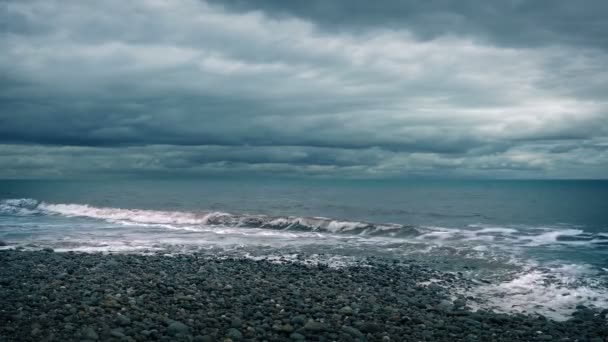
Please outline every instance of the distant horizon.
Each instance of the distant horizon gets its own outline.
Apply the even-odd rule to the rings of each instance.
[[[223,176],[219,175],[199,175],[175,177],[173,174],[162,176],[147,176],[145,177],[134,175],[118,177],[67,177],[45,178],[0,178],[0,181],[118,181],[123,180],[134,181],[170,181],[217,180],[226,181],[230,180],[243,181],[255,180],[266,181],[309,181],[313,182],[318,181],[348,181],[393,182],[398,181],[402,182],[415,181],[436,181],[440,182],[444,181],[448,182],[453,181],[469,181],[474,182],[499,181],[546,182],[566,182],[570,181],[575,182],[608,182],[608,178],[463,178],[432,177],[388,178],[362,178],[327,176],[286,176],[258,175],[248,175],[244,177],[241,175]]]

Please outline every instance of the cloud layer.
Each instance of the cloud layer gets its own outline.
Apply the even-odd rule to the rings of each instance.
[[[29,0],[2,2],[0,11],[0,123],[0,177],[76,176],[102,172],[109,174],[161,173],[200,174],[233,172],[350,177],[401,177],[416,176],[605,178],[608,168],[608,61],[606,41],[608,30],[598,15],[607,11],[601,0],[576,9],[564,2],[551,7],[545,20],[537,15],[544,9],[523,1],[498,4],[466,2],[461,6],[388,3],[380,9],[361,2],[346,1],[293,3],[289,2],[246,2],[209,3],[195,0],[169,1],[98,2]],[[517,37],[510,28],[520,28]]]

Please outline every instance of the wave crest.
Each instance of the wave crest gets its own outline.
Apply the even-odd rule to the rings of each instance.
[[[415,228],[397,224],[376,224],[364,222],[332,219],[321,217],[272,216],[248,214],[234,214],[222,212],[200,212],[168,211],[98,207],[82,204],[55,204],[43,202],[32,199],[10,199],[0,201],[0,214],[7,215],[59,215],[67,217],[84,217],[103,220],[114,223],[124,224],[167,225],[177,228],[186,226],[190,228],[198,226],[208,226],[273,229],[337,233],[344,233],[370,235],[410,236],[418,233]]]
[[[124,225],[141,225],[156,226],[174,229],[196,230],[214,228],[254,228],[276,230],[289,230],[293,231],[403,238],[419,242],[443,245],[452,244],[470,244],[477,245],[481,242],[486,248],[498,245],[512,245],[531,248],[538,248],[555,245],[589,247],[596,248],[608,244],[608,236],[603,233],[590,233],[576,227],[497,226],[481,224],[471,224],[466,227],[454,228],[431,226],[411,226],[400,224],[381,224],[358,221],[342,220],[323,217],[275,216],[253,214],[235,214],[217,211],[202,211],[198,212],[97,207],[86,204],[54,204],[27,198],[0,200],[0,215],[9,216],[43,216],[84,217]]]
[[[37,214],[40,212],[36,209],[40,203],[38,200],[26,198],[22,198],[20,199],[8,199],[0,201],[0,215],[28,216]]]

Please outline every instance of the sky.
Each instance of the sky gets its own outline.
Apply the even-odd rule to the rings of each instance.
[[[608,178],[608,2],[604,0],[513,0],[413,1],[319,0],[304,1],[184,0],[84,1],[76,0],[0,0],[0,178],[67,178],[82,177],[250,175],[281,177],[396,178]]]

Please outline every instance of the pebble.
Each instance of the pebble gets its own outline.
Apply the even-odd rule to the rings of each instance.
[[[298,315],[291,318],[291,323],[297,325],[302,325],[306,324],[307,320],[306,316],[302,315]]]
[[[307,330],[314,332],[318,332],[322,331],[327,330],[327,326],[324,324],[320,322],[312,321],[314,320],[310,320],[305,324],[304,329]]]
[[[294,331],[294,327],[290,324],[285,324],[280,326],[280,331],[287,333],[290,333]]]
[[[240,318],[233,318],[231,322],[231,327],[236,328],[241,328],[242,324],[242,322]]]
[[[373,333],[377,332],[381,330],[381,328],[378,324],[370,322],[365,322],[360,326],[360,330],[365,333]]]
[[[355,328],[350,326],[344,326],[340,329],[344,332],[351,336],[358,338],[363,338],[364,336],[364,334],[362,332]]]
[[[352,315],[353,313],[353,309],[349,306],[344,306],[339,310],[339,314],[340,313],[344,315]]]
[[[290,335],[290,339],[300,341],[305,340],[306,338],[305,336],[299,333],[295,332]]]
[[[125,337],[124,330],[121,328],[115,328],[117,329],[112,329],[110,333],[113,337],[120,338]]]
[[[123,326],[126,326],[131,324],[131,321],[129,317],[119,314],[117,317],[117,323],[118,323]]]
[[[167,328],[167,332],[171,335],[183,334],[187,334],[189,330],[188,326],[180,322],[177,321],[171,322]]]
[[[85,339],[91,340],[95,341],[99,339],[99,337],[97,333],[94,329],[90,327],[86,327],[82,332],[82,337]]]
[[[226,336],[234,341],[240,341],[242,338],[242,333],[238,330],[234,328],[231,328],[227,330]]]

